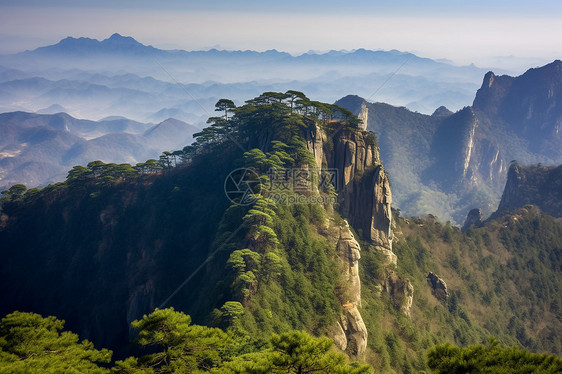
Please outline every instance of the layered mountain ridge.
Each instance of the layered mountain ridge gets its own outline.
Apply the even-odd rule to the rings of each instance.
[[[403,219],[392,207],[391,181],[380,161],[376,136],[359,128],[359,120],[350,114],[346,120],[327,120],[319,111],[346,112],[328,104],[307,102],[297,109],[291,105],[291,96],[268,92],[238,108],[227,107],[225,116],[211,119],[212,125],[198,134],[195,145],[184,148],[186,164],[177,168],[117,171],[104,163],[73,169],[65,182],[31,193],[17,188],[1,200],[0,229],[0,283],[12,285],[0,292],[0,315],[17,309],[65,318],[70,329],[102,346],[114,349],[118,360],[131,352],[129,323],[154,310],[171,306],[192,316],[194,322],[222,328],[260,344],[272,334],[297,328],[333,338],[336,347],[353,359],[363,359],[383,373],[426,371],[425,351],[435,344],[451,341],[462,346],[485,343],[491,334],[507,345],[518,345],[534,351],[562,353],[560,311],[562,225],[535,207],[521,208],[463,232],[432,217]],[[240,169],[252,172],[239,186],[260,186],[259,192],[252,190],[250,203],[226,194],[228,176]],[[295,204],[273,199],[277,193],[294,198]],[[400,115],[405,109],[386,107]],[[322,177],[334,176],[328,186]]]
[[[62,181],[71,167],[77,165],[85,165],[91,161],[98,160],[117,163],[136,163],[157,158],[163,150],[176,149],[192,142],[192,136],[200,129],[181,121],[169,119],[156,125],[136,122],[126,119],[115,119],[96,121],[77,119],[65,113],[49,114],[38,114],[22,112],[0,114],[0,188],[6,188],[16,184],[24,184],[30,187],[35,187]]]
[[[497,76],[491,72],[487,73],[471,107],[452,113],[442,108],[429,116],[379,103],[364,103],[363,98],[348,96],[337,103],[359,114],[363,105],[368,111],[367,128],[377,135],[381,149],[381,157],[387,167],[393,183],[396,205],[407,215],[417,215],[431,213],[458,223],[462,222],[468,211],[473,208],[481,208],[484,215],[489,215],[495,210],[505,184],[509,164],[513,160],[523,164],[537,164],[554,165],[562,163],[562,136],[560,127],[562,123],[562,62],[558,60],[543,67],[532,69],[519,77]]]
[[[247,97],[266,91],[301,90],[320,100],[329,102],[350,92],[368,96],[392,74],[394,80],[378,93],[378,99],[430,113],[438,104],[457,109],[469,103],[481,77],[487,70],[471,66],[460,67],[398,51],[376,51],[361,49],[349,52],[307,53],[297,56],[273,50],[260,52],[215,50],[201,51],[164,50],[144,45],[131,37],[115,34],[104,40],[68,37],[56,44],[16,54],[0,56],[0,95],[3,99],[0,111],[37,111],[55,104],[67,108],[73,116],[97,119],[113,115],[125,116],[141,122],[161,120],[166,118],[153,118],[160,110],[178,111],[174,118],[193,123],[195,119],[203,123],[212,111],[212,105],[221,97],[231,97],[238,105]],[[399,74],[393,73],[400,66]],[[409,86],[406,93],[402,86]]]

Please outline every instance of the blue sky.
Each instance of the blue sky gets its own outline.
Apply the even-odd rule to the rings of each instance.
[[[462,64],[473,62],[483,66],[490,63],[497,56],[512,56],[546,60],[562,58],[562,45],[560,38],[562,27],[562,1],[545,0],[531,1],[432,0],[360,1],[251,0],[247,1],[228,0],[208,1],[172,0],[165,1],[131,0],[52,0],[0,0],[0,53],[10,53],[54,43],[67,36],[85,36],[103,40],[115,32],[134,37],[142,43],[165,49],[179,48],[190,50],[213,48],[266,50],[274,48],[296,54],[312,50],[323,51],[333,49],[397,49],[432,58],[446,58]]]

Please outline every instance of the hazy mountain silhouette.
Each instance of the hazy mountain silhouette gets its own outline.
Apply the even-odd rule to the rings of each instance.
[[[83,165],[94,160],[117,163],[135,163],[158,157],[162,151],[181,148],[192,142],[192,135],[200,129],[181,121],[170,119],[156,125],[136,122],[126,119],[103,120],[98,122],[73,118],[65,113],[46,115],[21,112],[0,114],[0,187],[7,187],[19,183],[33,187],[63,180],[72,166]]]
[[[395,50],[387,51],[375,51],[360,49],[348,52],[334,51],[323,53],[307,53],[296,56],[274,50],[262,51],[229,51],[213,49],[206,51],[163,50],[144,45],[133,38],[115,34],[104,40],[68,37],[55,44],[11,55],[0,56],[0,81],[6,84],[0,88],[0,94],[11,86],[18,94],[18,99],[5,96],[0,111],[24,110],[35,111],[57,104],[69,109],[73,115],[98,119],[110,115],[120,115],[146,122],[162,109],[182,110],[192,114],[178,119],[203,123],[218,99],[228,97],[241,104],[245,98],[266,91],[300,90],[317,100],[332,102],[337,98],[353,92],[365,97],[375,96],[376,100],[407,106],[413,110],[430,113],[438,106],[444,105],[455,110],[469,104],[485,70],[470,66],[460,67]],[[72,102],[65,94],[83,99],[89,95],[102,95],[103,87],[109,87],[119,92],[107,91],[109,103],[95,104],[103,112],[101,116],[94,118],[84,103]],[[135,117],[131,116],[131,102],[148,110]],[[173,105],[148,97],[163,94]],[[39,96],[37,90],[46,89],[49,84],[57,86]],[[43,78],[56,83],[21,80]],[[74,86],[76,91],[68,93],[69,85]],[[186,89],[177,86],[176,82],[182,82]],[[201,104],[185,107],[197,101]],[[95,86],[86,86],[85,81]]]

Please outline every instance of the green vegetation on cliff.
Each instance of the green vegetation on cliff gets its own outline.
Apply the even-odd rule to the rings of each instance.
[[[272,335],[268,341],[260,346],[249,344],[247,337],[241,336],[232,330],[225,332],[217,328],[193,325],[189,316],[171,309],[157,310],[132,323],[132,327],[138,331],[135,343],[146,348],[150,352],[139,357],[133,356],[117,361],[110,368],[111,352],[105,349],[97,351],[89,341],[78,342],[78,335],[68,331],[61,332],[64,322],[53,317],[44,318],[37,314],[16,312],[7,316],[0,321],[0,373],[13,374],[36,373],[81,373],[104,374],[112,373],[131,374],[211,373],[222,374],[308,373],[313,372],[347,374],[372,373],[370,366],[356,362],[350,363],[346,356],[333,350],[333,342],[327,338],[315,338],[303,331],[289,331],[279,335]]]
[[[428,352],[427,362],[433,373],[439,374],[460,373],[464,373],[468,374],[475,373],[506,374],[511,373],[515,374],[534,373],[554,374],[562,372],[562,359],[552,355],[542,354],[534,354],[516,347],[504,348],[499,346],[497,340],[491,338],[487,346],[481,345],[475,345],[464,348],[455,347],[447,343],[433,348]]]
[[[562,298],[562,222],[541,212],[537,207],[528,206],[490,221],[480,228],[472,228],[463,234],[458,228],[440,222],[433,217],[421,218],[396,218],[393,249],[398,259],[396,267],[390,266],[413,285],[414,293],[409,317],[402,310],[406,297],[405,292],[386,293],[390,270],[381,265],[384,261],[382,254],[363,242],[362,260],[363,302],[362,314],[369,331],[369,348],[373,350],[377,361],[372,364],[384,372],[414,372],[427,369],[424,353],[434,345],[448,342],[464,347],[474,344],[485,344],[492,335],[503,345],[520,347],[531,351],[562,355],[562,346],[559,338],[562,334],[561,304]],[[433,289],[427,278],[431,271],[446,283],[447,296]]]
[[[149,353],[128,357],[109,366],[112,352],[105,349],[96,350],[89,341],[78,342],[78,336],[68,331],[61,332],[64,322],[52,317],[44,318],[36,314],[15,312],[0,320],[0,373],[59,373],[64,372],[134,374],[203,373],[227,374],[312,373],[362,374],[373,373],[372,367],[358,362],[350,362],[344,355],[334,350],[332,341],[325,337],[315,338],[303,331],[289,331],[279,335],[273,334],[267,342],[257,345],[249,342],[248,336],[241,336],[238,330],[232,328],[225,332],[217,328],[193,325],[189,316],[171,309],[157,310],[132,323],[132,327],[138,331],[135,343],[146,348]],[[447,343],[435,346],[427,352],[427,365],[433,373],[559,373],[562,369],[562,359],[552,355],[534,354],[516,347],[505,348],[500,346],[497,340],[490,338],[488,345],[473,345],[462,349]]]
[[[39,314],[15,312],[3,318],[0,322],[0,373],[12,374],[35,373],[55,374],[76,372],[98,374],[108,373],[109,371],[99,366],[110,362],[112,353],[106,349],[96,350],[91,342],[86,341],[79,342],[78,335],[68,331],[63,332],[64,322],[52,317],[43,318]]]
[[[31,191],[15,186],[3,199],[0,238],[3,261],[0,265],[3,284],[12,284],[0,297],[0,314],[6,314],[16,309],[38,311],[64,318],[71,329],[117,351],[120,356],[128,352],[129,322],[159,306],[173,306],[190,314],[198,322],[227,328],[238,313],[241,326],[264,342],[272,334],[299,328],[321,335],[336,319],[342,307],[338,297],[341,284],[337,270],[335,245],[317,232],[331,217],[340,220],[330,206],[307,203],[291,205],[271,202],[267,189],[271,170],[317,170],[315,160],[305,146],[306,133],[320,126],[328,131],[355,131],[358,119],[344,109],[308,100],[302,93],[290,92],[286,94],[266,93],[235,109],[225,99],[216,104],[222,116],[211,118],[209,127],[197,135],[197,143],[181,151],[182,163],[172,151],[162,163],[150,161],[139,166],[115,165],[96,161],[70,171],[66,182]],[[224,191],[224,184],[230,171],[246,167],[258,174],[262,192],[245,205],[230,203]],[[286,197],[314,195],[332,197],[333,192],[328,185],[320,189],[312,188],[312,172],[304,178],[307,189],[297,192],[294,187],[283,191]]]
[[[0,275],[3,286],[0,295],[0,316],[19,310],[63,317],[71,330],[115,351],[117,372],[170,372],[177,363],[179,370],[236,373],[287,372],[290,367],[335,367],[331,372],[362,372],[368,368],[347,362],[340,352],[363,359],[381,373],[410,373],[434,368],[425,353],[437,344],[453,343],[462,347],[486,343],[491,335],[505,345],[561,355],[562,223],[530,206],[463,232],[432,217],[408,219],[384,216],[392,196],[377,196],[379,205],[370,206],[362,197],[375,193],[364,185],[386,194],[378,182],[387,180],[375,150],[375,138],[357,129],[358,119],[340,108],[311,101],[296,91],[283,94],[269,92],[236,109],[228,99],[216,103],[220,116],[209,119],[210,126],[198,134],[196,144],[135,166],[95,162],[71,170],[66,181],[38,191],[15,185],[4,195],[0,217]],[[310,150],[312,144],[338,161],[348,190],[363,193],[345,194],[316,179],[326,160]],[[341,215],[343,205],[372,215],[356,230],[361,252]],[[242,194],[225,196],[225,182],[234,170],[251,170]],[[88,356],[74,355],[85,365],[99,365],[102,373],[110,355],[83,342]],[[7,339],[0,341],[2,358],[15,359]],[[350,274],[356,271],[359,254],[360,286]],[[363,169],[352,167],[363,154]],[[284,174],[287,170],[298,171],[298,178]],[[358,343],[365,343],[366,353],[358,349]],[[134,339],[142,348],[126,344]],[[377,219],[386,219],[379,230]],[[68,349],[79,343],[76,336]],[[345,233],[346,246],[339,246]],[[314,338],[307,334],[335,339]]]

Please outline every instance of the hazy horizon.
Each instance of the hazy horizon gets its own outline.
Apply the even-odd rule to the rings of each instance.
[[[146,1],[123,0],[119,2],[86,0],[78,3],[60,0],[50,2],[49,6],[38,0],[2,0],[0,4],[0,54],[14,53],[56,43],[67,36],[92,38],[102,40],[114,33],[133,37],[141,43],[163,49],[206,50],[213,48],[231,50],[252,50],[261,51],[273,49],[297,55],[312,50],[317,51],[366,49],[377,50],[399,50],[434,59],[446,59],[461,65],[474,63],[480,66],[497,66],[499,62],[508,64],[512,56],[531,64],[544,62],[562,57],[562,49],[554,32],[559,26],[562,13],[562,4],[552,1],[541,1],[530,4],[523,1],[473,1],[469,4],[431,0],[421,5],[415,1],[403,0],[390,4],[355,0],[342,5],[332,1],[322,2],[316,0],[303,3],[292,0],[281,4],[261,1],[217,1],[207,4],[190,1],[169,0],[156,4]]]

